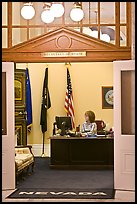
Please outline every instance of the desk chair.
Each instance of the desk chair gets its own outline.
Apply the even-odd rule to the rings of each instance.
[[[97,125],[97,134],[100,135],[106,135],[108,131],[104,130],[104,129],[106,126],[105,122],[102,120],[95,120],[95,122]]]

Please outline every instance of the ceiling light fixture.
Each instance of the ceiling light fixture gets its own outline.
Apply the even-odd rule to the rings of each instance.
[[[47,23],[52,23],[54,20],[54,16],[50,9],[51,7],[50,3],[44,3],[43,9],[45,10],[41,13],[41,18],[43,22],[49,24]]]
[[[76,22],[78,22],[82,20],[84,16],[84,13],[82,9],[81,2],[75,2],[74,4],[74,8],[71,10],[70,15],[71,19]]]
[[[91,36],[97,38],[98,38],[98,31],[95,30],[91,32]]]
[[[32,2],[24,2],[24,5],[21,10],[21,15],[24,19],[29,20],[33,18],[35,14],[35,8],[34,10]]]
[[[53,13],[54,17],[61,17],[64,13],[64,8],[62,4],[62,2],[53,2],[51,8],[51,12]]]
[[[100,36],[101,40],[108,42],[110,42],[110,36],[107,34],[103,34]]]

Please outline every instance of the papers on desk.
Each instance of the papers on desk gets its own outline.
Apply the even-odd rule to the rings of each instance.
[[[97,137],[106,137],[106,135],[97,135]]]
[[[85,133],[80,134],[82,135],[82,137],[95,138],[98,136],[96,134],[92,134],[89,132],[87,132]]]
[[[86,134],[82,136],[86,137],[91,138],[103,137],[107,137],[104,135],[100,135],[88,133],[83,133]]]

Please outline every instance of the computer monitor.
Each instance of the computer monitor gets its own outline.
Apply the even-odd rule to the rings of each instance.
[[[69,130],[67,129],[72,130],[72,121],[71,117],[67,116],[59,116],[61,117],[57,116],[56,117],[56,124],[58,129],[62,129],[62,125],[64,125],[65,129],[65,130]]]

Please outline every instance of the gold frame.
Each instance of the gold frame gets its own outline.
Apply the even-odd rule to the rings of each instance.
[[[15,68],[15,76],[14,81],[15,99],[15,104],[21,107],[25,107],[26,94],[25,89],[26,84],[25,86],[26,81],[25,83],[24,81],[24,78],[26,78],[26,73],[24,69],[23,71],[18,69],[17,71]],[[17,93],[16,95],[16,86],[15,81],[18,81],[20,84],[20,93],[19,97],[16,97]]]
[[[108,93],[108,91],[112,90],[113,92],[113,86],[102,86],[102,109],[113,109],[113,103],[112,105],[107,102],[105,98],[106,93]],[[112,98],[112,100],[113,100],[113,99]]]
[[[16,79],[14,80],[15,94],[15,100],[22,100],[22,84],[20,80]],[[17,86],[17,85],[18,82],[18,85],[21,85],[19,86]]]

